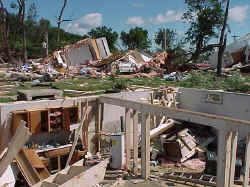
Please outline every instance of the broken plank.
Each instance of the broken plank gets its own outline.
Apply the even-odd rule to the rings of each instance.
[[[32,186],[35,187],[70,187],[68,186],[77,187],[83,187],[81,186],[88,187],[92,187],[98,184],[102,181],[103,181],[107,165],[109,161],[109,159],[105,159],[96,165],[86,170],[82,169],[77,170],[81,173],[77,174],[78,172],[72,172],[71,168],[74,167],[83,165],[83,160],[81,160],[74,164],[70,167],[68,167],[63,170],[62,170],[56,174],[52,175],[46,179]],[[71,178],[67,178],[67,181],[64,181],[64,179],[59,179],[63,176],[65,176],[67,175],[71,176]],[[59,184],[55,184],[54,181],[58,183],[61,183]],[[72,177],[73,173],[77,175],[73,176]],[[58,173],[61,176],[57,177]]]
[[[75,136],[74,140],[69,156],[67,160],[66,166],[65,167],[69,166],[69,164],[72,158],[73,154],[75,150],[75,148],[77,144],[81,131],[83,125],[85,120],[87,117],[88,113],[89,113],[91,108],[88,107],[88,101],[87,104],[86,108],[85,113],[81,122],[81,124],[78,128],[76,132],[76,136]]]
[[[0,176],[1,176],[8,166],[12,161],[14,158],[18,153],[29,138],[31,135],[27,127],[26,129],[25,124],[27,124],[23,121],[22,120],[17,128],[15,135],[14,135],[9,144],[8,147],[7,153],[4,155],[0,162]]]

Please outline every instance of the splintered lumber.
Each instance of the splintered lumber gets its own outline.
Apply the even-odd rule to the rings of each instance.
[[[7,152],[3,157],[0,162],[0,176],[2,176],[2,175],[8,166],[12,161],[18,153],[22,148],[31,135],[28,128],[25,127],[26,122],[23,121],[22,120],[17,128],[17,129],[15,134],[11,140],[8,146]],[[3,136],[2,134],[1,136]]]
[[[87,168],[83,165],[83,160],[81,160],[77,162],[71,166],[69,166],[66,168],[42,181],[32,186],[35,187],[83,187],[81,186],[88,187],[92,187],[101,182],[104,178],[107,165],[109,161],[109,159],[105,159],[93,167]]]
[[[168,120],[166,124],[161,124],[157,127],[151,130],[150,133],[150,139],[151,139],[161,134],[170,128],[174,126],[175,121],[170,119],[171,120]]]
[[[89,113],[91,108],[88,107],[88,101],[87,104],[86,108],[85,113],[82,120],[80,124],[80,126],[78,126],[78,128],[76,132],[76,136],[75,136],[74,140],[69,156],[67,160],[66,166],[65,167],[69,166],[69,164],[72,158],[73,154],[75,150],[75,148],[77,144],[81,131],[82,128],[85,120],[87,117],[88,113]]]
[[[44,165],[35,151],[36,150],[24,148],[16,155],[16,158],[17,164],[19,168],[26,180],[29,185],[31,185],[36,184],[36,183],[49,177],[50,175],[45,165]]]

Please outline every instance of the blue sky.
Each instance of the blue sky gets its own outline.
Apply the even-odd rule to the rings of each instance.
[[[80,34],[84,34],[94,27],[105,25],[111,27],[119,33],[123,30],[127,31],[131,28],[138,26],[145,28],[149,31],[151,39],[156,31],[161,27],[165,27],[176,30],[182,37],[189,26],[181,20],[181,16],[186,9],[186,5],[183,0],[123,0],[93,0],[89,1],[79,0],[69,0],[63,16],[64,19],[74,19],[74,21],[70,23],[63,23],[62,27],[69,32]],[[229,36],[227,40],[232,41],[231,35],[243,36],[250,32],[250,0],[231,0],[229,19],[229,24],[232,32]],[[56,17],[58,15],[64,0],[32,0],[36,3],[38,12],[39,18],[43,17],[50,20],[52,25],[56,25]],[[3,0],[7,2],[11,0]]]

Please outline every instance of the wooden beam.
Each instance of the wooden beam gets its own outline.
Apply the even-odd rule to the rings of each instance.
[[[244,174],[244,178],[243,185],[244,187],[248,187],[249,185],[248,186],[249,182],[249,171],[250,155],[250,134],[249,132],[247,139],[245,151],[245,163]]]
[[[217,140],[217,185],[220,186],[225,186],[225,159],[226,145],[225,141],[226,133],[225,131],[218,131]]]
[[[100,102],[132,109],[137,110],[141,112],[149,113],[153,115],[166,115],[170,118],[175,119],[186,121],[198,124],[202,124],[208,126],[215,127],[215,128],[223,130],[227,127],[232,127],[235,129],[243,128],[247,128],[247,130],[250,126],[250,121],[235,119],[229,117],[221,116],[217,116],[217,115],[198,112],[191,111],[182,109],[171,108],[143,103],[111,97],[105,96],[100,96],[99,99]]]
[[[76,136],[75,136],[74,140],[69,156],[67,160],[65,168],[66,167],[68,167],[71,160],[74,152],[75,150],[75,148],[77,144],[81,131],[83,125],[85,120],[86,119],[88,114],[90,110],[90,108],[88,106],[88,101],[87,103],[84,115],[81,122],[79,127],[78,128],[76,132]]]
[[[100,140],[101,136],[100,138],[101,130],[101,122],[102,108],[101,104],[98,99],[96,103],[97,104],[97,108],[95,118],[95,132],[97,136],[97,152],[100,152],[101,148],[101,138]]]
[[[138,138],[139,134],[138,129],[138,111],[133,111],[133,171],[136,176],[138,173]]]
[[[231,165],[231,161],[232,149],[231,151],[232,145],[232,131],[231,131],[227,133],[225,139],[226,137],[226,151],[225,149],[226,153],[225,151],[226,156],[225,165],[225,186],[229,186],[230,179]]]
[[[132,145],[133,145],[131,140],[132,132],[132,127],[130,113],[130,109],[126,108],[125,111],[125,144],[126,150],[125,148],[126,152],[126,164],[127,168],[130,168],[131,150],[133,148]]]
[[[141,137],[142,141],[141,150],[141,174],[142,178],[147,179],[149,178],[150,174],[150,115],[146,113],[142,113],[142,119],[141,132],[142,136]]]
[[[232,134],[232,139],[231,143],[232,141],[231,150],[231,158],[230,171],[229,186],[230,187],[232,187],[234,184],[235,167],[236,161],[236,156],[237,146],[238,136],[238,132],[236,131],[235,130]]]
[[[8,148],[7,152],[3,157],[0,162],[0,176],[2,175],[8,166],[12,161],[14,158],[22,148],[31,135],[31,134],[28,129],[28,128],[25,127],[26,122],[22,121],[21,121],[17,128],[15,135],[12,138],[8,146]],[[4,136],[3,134],[0,136]]]

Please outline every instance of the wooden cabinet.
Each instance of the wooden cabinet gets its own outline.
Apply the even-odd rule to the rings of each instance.
[[[21,120],[25,121],[27,124],[28,120],[28,112],[23,110],[21,111],[13,111],[12,114],[12,125],[11,129],[12,135],[14,135],[18,126],[19,125]]]
[[[27,123],[26,125],[29,129],[32,134],[37,134],[43,132],[52,132],[57,129],[62,129],[66,131],[70,131],[70,125],[78,122],[78,108],[76,107],[66,107],[62,108],[57,108],[45,109],[31,110],[13,111],[12,114],[12,125],[11,129],[13,136],[21,120],[25,121]]]

